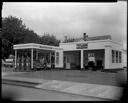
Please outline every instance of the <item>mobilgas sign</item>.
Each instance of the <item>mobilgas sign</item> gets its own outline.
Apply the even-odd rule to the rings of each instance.
[[[52,49],[52,47],[44,46],[39,46],[40,48],[47,49]]]
[[[88,43],[83,43],[79,44],[76,44],[76,49],[87,49],[88,47]]]

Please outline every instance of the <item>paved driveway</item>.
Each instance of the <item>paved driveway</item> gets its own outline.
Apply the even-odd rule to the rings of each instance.
[[[119,81],[120,83],[120,79],[121,81],[123,77],[123,79],[125,78],[123,72],[121,73],[109,73],[97,71],[88,71],[72,70],[46,70],[44,71],[31,72],[16,74],[18,73],[16,73],[11,76],[25,77],[30,78],[37,78],[41,79],[42,77],[42,79],[53,80],[70,81],[83,83],[98,84],[107,85],[120,86]],[[120,78],[121,76],[121,80]]]

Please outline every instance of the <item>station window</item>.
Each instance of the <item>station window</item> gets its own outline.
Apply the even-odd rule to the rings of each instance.
[[[56,56],[59,56],[59,52],[58,53],[57,51]]]
[[[88,57],[90,57],[90,53],[88,53]]]
[[[116,63],[118,63],[118,51],[116,51]]]
[[[114,63],[114,57],[115,59],[114,54],[114,50],[112,50],[112,63]]]
[[[119,54],[119,63],[121,63],[121,58],[122,60],[121,56],[122,58],[121,53],[120,51]]]
[[[122,58],[121,53],[122,52],[118,51],[112,50],[112,63],[121,63],[121,56]]]
[[[94,57],[94,53],[92,53],[92,57]]]
[[[69,57],[67,57],[67,63],[69,63]]]
[[[59,52],[56,52],[56,64],[59,64]]]
[[[54,56],[56,54],[53,52],[51,52],[51,56]]]
[[[88,57],[94,57],[94,53],[88,53]]]

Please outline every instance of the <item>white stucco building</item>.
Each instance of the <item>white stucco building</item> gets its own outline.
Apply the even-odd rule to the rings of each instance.
[[[20,44],[14,45],[15,55],[15,66],[16,70],[18,68],[20,70],[24,70],[25,67],[27,71],[28,67],[30,69],[38,68],[42,68],[43,65],[42,65],[45,61],[46,59],[47,63],[47,65],[50,69],[51,67],[54,68],[62,68],[63,66],[63,60],[62,62],[63,54],[63,49],[59,47],[53,46],[44,45],[33,43],[29,43],[25,44]]]
[[[64,43],[60,43],[60,47],[63,48],[63,52],[65,60],[65,68],[70,69],[72,64],[80,65],[81,70],[83,68],[85,67],[83,66],[88,64],[88,61],[94,61],[96,65],[99,64],[103,65],[104,67],[104,69],[115,69],[122,68],[123,66],[123,59],[122,54],[124,54],[123,49],[123,45],[117,42],[115,42],[112,40],[110,35],[106,35],[106,36],[89,37],[88,38],[86,41],[82,39],[78,40],[80,41],[74,42]]]
[[[123,63],[123,66],[126,67],[127,67],[127,50],[123,50],[123,56],[122,54],[123,58],[123,62],[122,60]]]
[[[52,46],[37,44],[33,43],[23,44],[14,45],[15,55],[15,68],[20,68],[18,69],[28,68],[24,66],[26,66],[29,64],[30,64],[30,68],[41,68],[40,64],[43,60],[45,58],[49,67],[49,68],[54,67],[54,68],[71,69],[76,69],[74,68],[83,69],[86,64],[87,66],[89,61],[93,61],[95,64],[96,65],[101,65],[105,68],[103,69],[115,69],[122,68],[127,65],[126,64],[125,58],[126,54],[123,49],[123,45],[119,43],[112,40],[110,35],[101,36],[93,37],[86,37],[86,34],[84,34],[84,37],[74,41],[75,42],[70,42],[60,43],[59,46],[60,47]],[[29,63],[27,62],[29,59]]]

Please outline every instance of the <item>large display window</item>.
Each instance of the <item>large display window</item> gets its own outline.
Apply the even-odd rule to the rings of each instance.
[[[112,63],[121,63],[122,56],[121,51],[113,50],[112,51]]]

